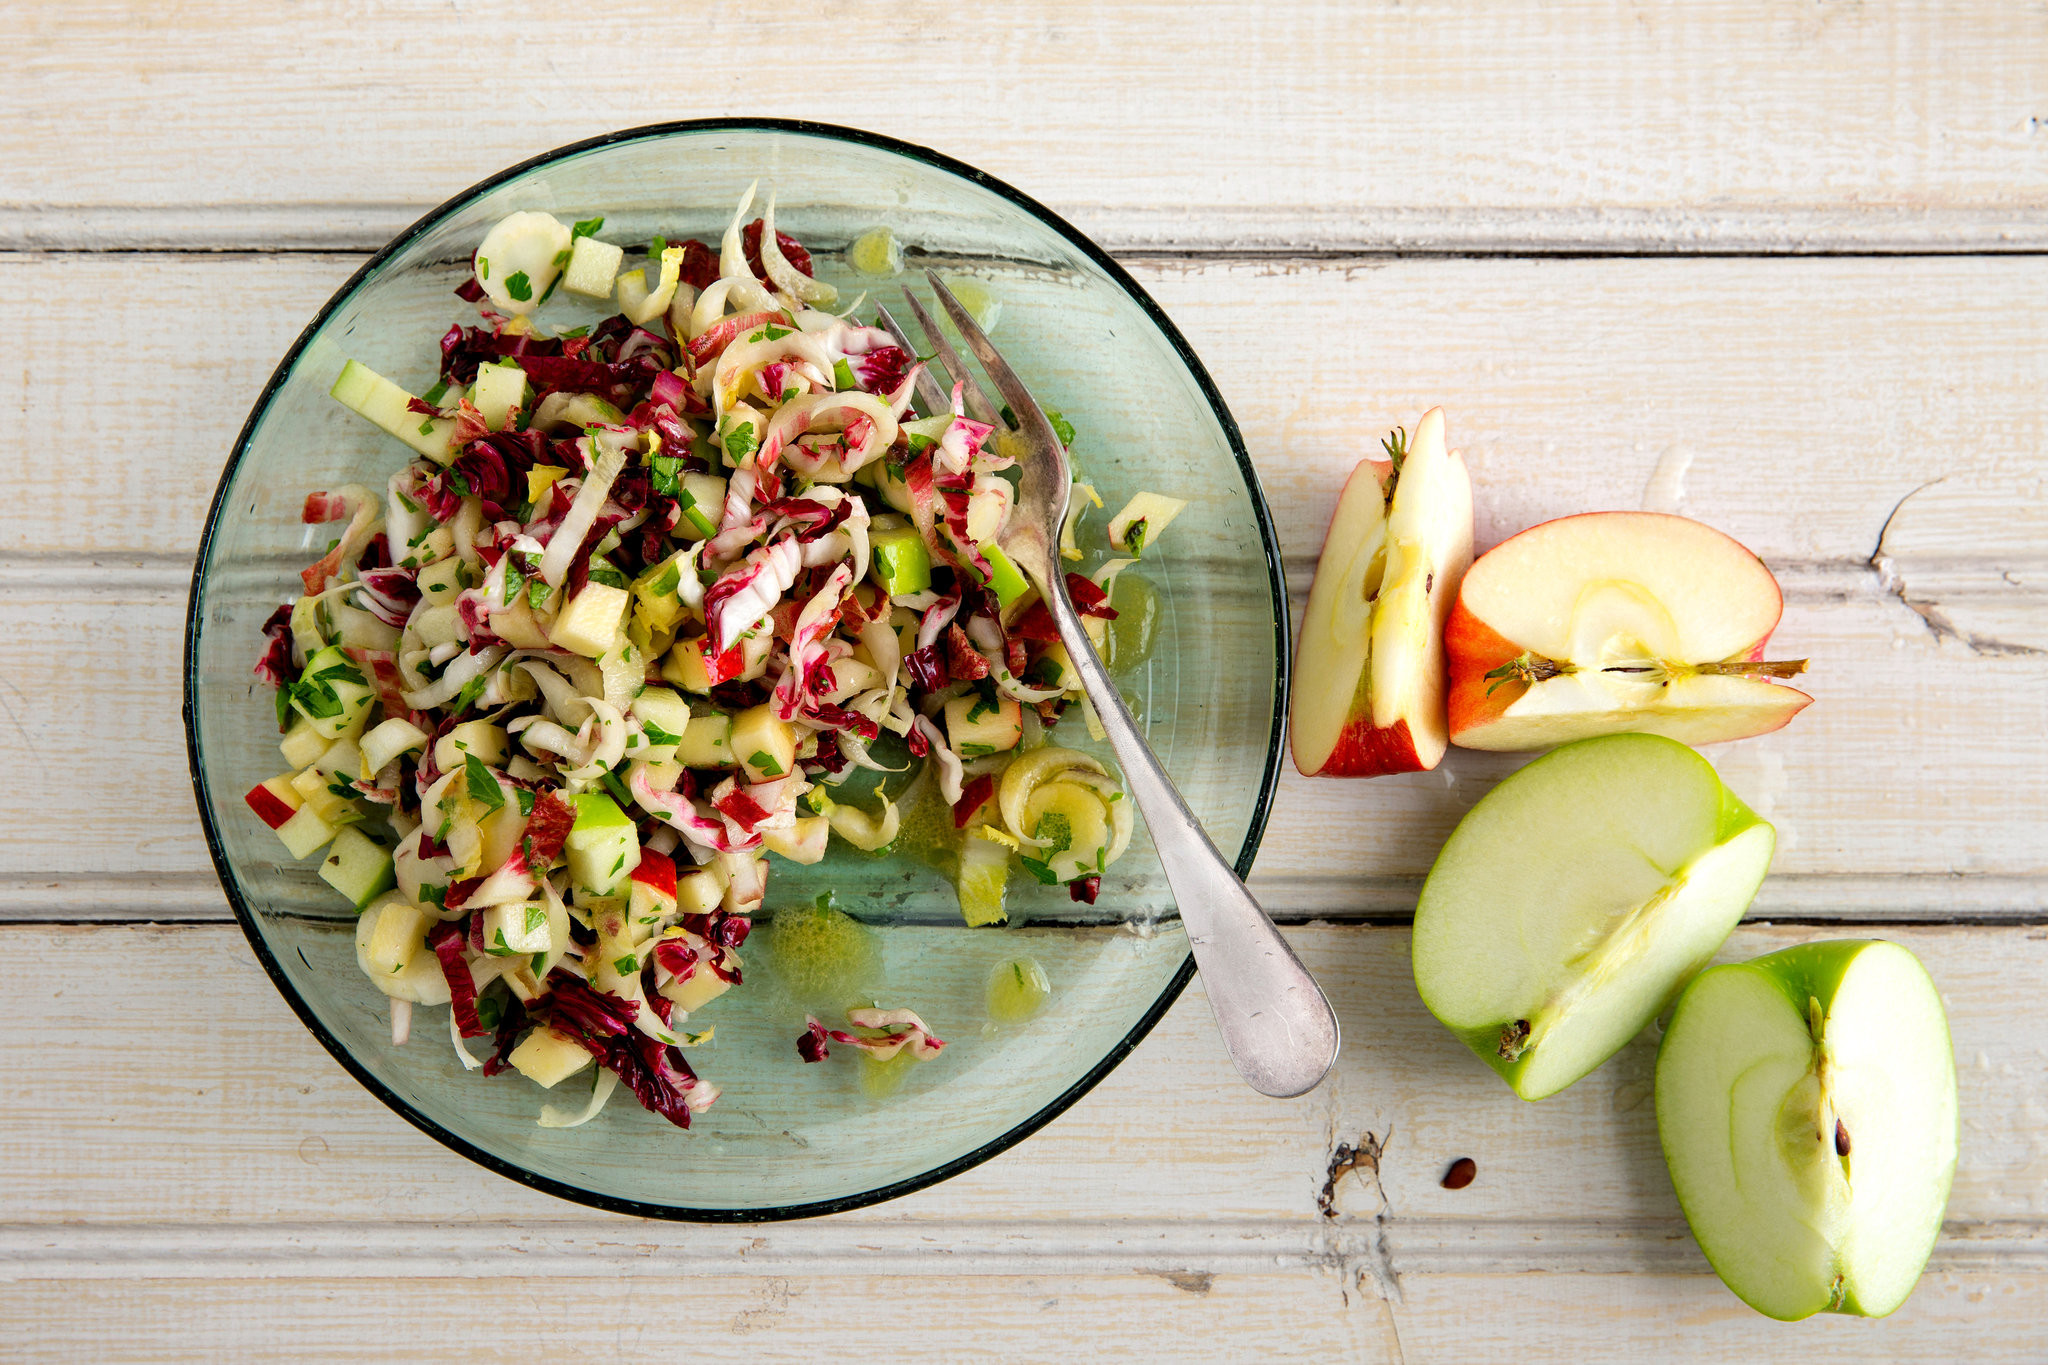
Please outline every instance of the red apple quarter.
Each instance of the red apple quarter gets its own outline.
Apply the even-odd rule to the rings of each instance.
[[[1447,747],[1446,671],[1442,640],[1445,619],[1471,558],[1472,508],[1469,476],[1460,454],[1445,449],[1443,409],[1433,407],[1420,421],[1411,441],[1389,443],[1399,454],[1391,468],[1376,460],[1361,461],[1340,495],[1313,581],[1296,655],[1290,717],[1294,762],[1303,775],[1369,776],[1434,768]]]
[[[1773,679],[1803,672],[1804,662],[1762,663],[1763,646],[1782,615],[1782,593],[1768,568],[1739,542],[1694,520],[1668,514],[1616,511],[1560,518],[1526,530],[1482,556],[1465,576],[1444,632],[1450,672],[1449,727],[1453,744],[1497,751],[1541,748],[1593,735],[1629,731],[1657,734],[1695,745],[1764,733],[1780,728],[1812,698]]]

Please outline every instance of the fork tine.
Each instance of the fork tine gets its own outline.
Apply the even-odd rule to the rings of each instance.
[[[931,416],[950,411],[950,387],[941,384],[927,364],[919,369],[915,387],[918,396]],[[915,356],[918,349],[884,305],[877,304],[877,314],[879,323],[903,349]]]
[[[969,313],[932,271],[927,276],[938,300],[1017,418],[1017,426],[1030,436],[1047,441],[1056,449],[1063,449],[1049,421],[1026,387],[993,346]]]
[[[929,338],[936,356],[946,367],[956,383],[963,384],[964,403],[970,417],[993,426],[1007,428],[1000,418],[996,404],[990,400],[971,368],[965,365],[945,337],[942,330],[914,295],[906,288],[904,293],[914,314]],[[927,272],[935,287],[943,290],[935,275]],[[950,412],[950,394],[940,411]],[[953,309],[959,309],[958,301],[953,301]]]

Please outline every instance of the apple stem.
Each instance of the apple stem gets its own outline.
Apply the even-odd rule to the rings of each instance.
[[[1561,676],[1567,676],[1577,671],[1576,666],[1568,662],[1563,662],[1526,652],[1519,657],[1483,674],[1491,683],[1487,690],[1488,697],[1501,686],[1511,682],[1530,684]]]

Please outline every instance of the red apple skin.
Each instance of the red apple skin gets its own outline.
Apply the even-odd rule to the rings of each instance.
[[[1354,714],[1347,724],[1325,765],[1315,773],[1304,773],[1305,776],[1365,777],[1426,770],[1426,766],[1418,755],[1405,717],[1390,727],[1374,727],[1367,717]]]
[[[264,786],[260,784],[247,793],[245,799],[250,808],[274,831],[292,818],[294,810]]]
[[[1462,594],[1454,603],[1446,625],[1445,642],[1449,682],[1447,702],[1450,735],[1454,745],[1462,733],[1496,718],[1523,695],[1529,684],[1517,679],[1489,680],[1485,674],[1519,657],[1525,651],[1475,616],[1466,605]]]

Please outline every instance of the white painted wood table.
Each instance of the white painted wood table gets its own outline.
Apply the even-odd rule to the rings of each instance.
[[[2048,1359],[2048,162],[2048,13],[2040,4],[1604,3],[1037,3],[976,8],[971,40],[946,37],[970,6],[592,5],[513,14],[485,6],[183,0],[145,5],[0,3],[0,428],[13,502],[0,527],[0,1124],[0,1357],[96,1360],[497,1357],[817,1359],[1976,1360]],[[636,1222],[539,1197],[443,1151],[360,1090],[303,1031],[253,961],[206,862],[186,775],[176,686],[188,565],[215,477],[262,380],[311,311],[387,236],[443,196],[533,152],[613,127],[740,112],[851,122],[950,151],[1049,202],[1119,255],[1191,336],[1242,422],[1281,528],[1298,605],[1337,485],[1370,433],[1443,403],[1474,471],[1482,546],[1546,516],[1605,506],[1683,509],[1754,546],[1787,584],[1786,646],[1813,656],[1816,705],[1781,734],[1712,752],[1733,785],[1781,830],[1779,860],[1730,956],[1843,933],[1894,936],[1928,962],[1952,1010],[1965,1133],[1945,1234],[1914,1298],[1890,1321],[1765,1322],[1720,1288],[1687,1235],[1656,1150],[1647,1037],[1562,1097],[1521,1104],[1424,1013],[1408,978],[1405,920],[1437,842],[1506,764],[1455,752],[1444,773],[1365,783],[1285,782],[1255,880],[1337,1002],[1349,1044],[1329,1084],[1295,1104],[1215,1088],[1225,1064],[1196,990],[1105,1084],[1021,1148],[917,1197],[825,1221],[734,1230]],[[1455,1193],[1437,1183],[1450,1158],[1473,1156],[1479,1178]],[[1340,1143],[1380,1152],[1346,1173],[1331,1164]]]

